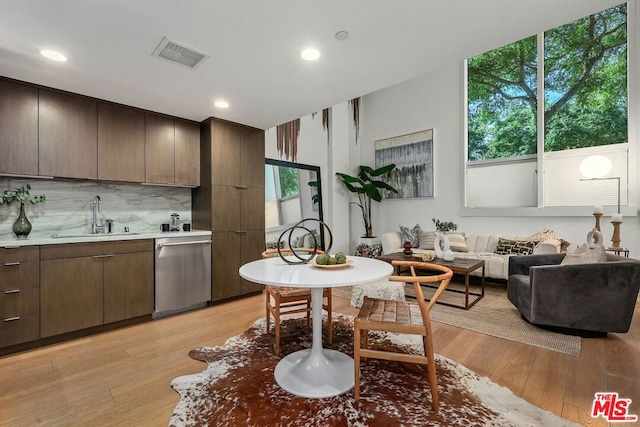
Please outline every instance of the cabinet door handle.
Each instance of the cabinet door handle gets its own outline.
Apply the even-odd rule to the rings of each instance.
[[[244,185],[235,185],[233,186],[237,189],[247,189],[248,187]]]
[[[98,255],[92,257],[94,258],[103,258],[114,257],[114,255],[112,254],[108,254],[104,255]]]
[[[18,320],[21,318],[18,316],[14,316],[16,317],[5,318],[4,321],[5,322],[9,322]]]
[[[16,266],[20,265],[20,262],[7,262],[9,263],[4,263],[4,266]]]
[[[20,289],[15,289],[11,290],[7,290],[3,293],[6,294],[10,294],[19,293],[20,291]]]
[[[248,232],[245,230],[236,230],[235,233],[238,234],[245,234]]]

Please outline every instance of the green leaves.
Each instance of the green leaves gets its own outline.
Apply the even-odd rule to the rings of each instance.
[[[46,195],[36,195],[32,196],[30,193],[31,188],[30,184],[26,184],[26,185],[15,190],[9,189],[0,194],[0,206],[5,205],[10,205],[14,202],[23,203],[28,201],[32,204],[35,204],[46,201]]]
[[[335,173],[341,179],[348,191],[358,195],[359,203],[352,202],[361,208],[363,221],[367,237],[371,237],[371,200],[380,202],[382,199],[381,189],[392,191],[397,193],[397,190],[388,184],[382,181],[372,179],[388,173],[396,168],[395,164],[391,164],[376,169],[363,165],[360,166],[358,176],[352,176],[342,173]]]
[[[468,59],[468,152],[470,161],[535,154],[537,145],[537,122],[544,123],[545,151],[554,151],[627,142],[627,7],[624,3],[544,32],[544,82],[538,81],[538,69],[541,62],[537,56],[537,36],[529,37]],[[544,99],[538,99],[537,89],[544,85]],[[544,115],[537,116],[537,106],[544,103]]]
[[[433,222],[437,231],[444,232],[444,233],[457,230],[458,225],[450,221],[449,222],[441,221],[435,218],[432,218],[432,222]]]

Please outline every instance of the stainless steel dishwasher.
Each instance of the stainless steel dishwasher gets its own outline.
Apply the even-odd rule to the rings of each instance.
[[[155,305],[153,318],[165,316],[206,306],[211,299],[211,236],[177,236],[155,239]]]

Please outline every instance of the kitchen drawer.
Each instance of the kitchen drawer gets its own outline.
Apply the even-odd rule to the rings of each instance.
[[[31,288],[35,288],[39,287],[39,261],[29,261],[25,262],[15,261],[13,262],[7,262],[0,264],[0,292],[11,290]]]
[[[39,329],[39,314],[37,313],[31,315],[18,317],[10,320],[4,319],[0,322],[0,347],[4,347],[27,342],[36,340],[40,338]]]
[[[75,258],[91,256],[96,256],[149,251],[153,251],[153,239],[140,239],[138,240],[112,241],[104,242],[74,243],[64,244],[46,245],[42,247],[41,256],[42,261],[49,260],[69,258]]]
[[[19,262],[26,261],[35,261],[39,260],[40,248],[39,246],[24,246],[22,247],[16,247],[0,248],[0,265],[7,263]]]
[[[6,291],[2,294],[0,294],[0,319],[5,319],[20,316],[32,315],[39,312],[39,288],[27,288],[27,289],[12,291]]]

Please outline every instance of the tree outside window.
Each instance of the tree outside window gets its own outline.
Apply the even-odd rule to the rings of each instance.
[[[289,167],[279,167],[278,171],[280,183],[280,189],[281,193],[280,198],[285,198],[293,196],[298,196],[300,192],[299,186],[298,173],[298,169]]]
[[[537,40],[544,40],[544,84],[544,134],[544,152],[622,143],[627,141],[627,5],[622,4],[545,32],[542,37],[533,36],[468,59],[468,160],[473,161],[535,154],[538,140],[537,129],[539,62],[537,55]]]

